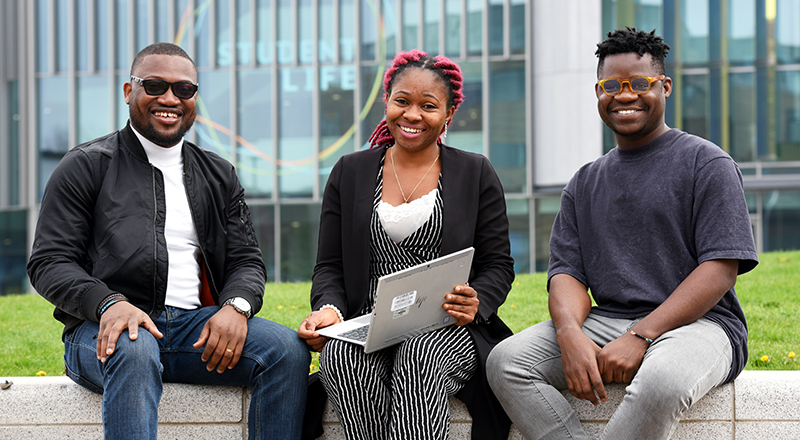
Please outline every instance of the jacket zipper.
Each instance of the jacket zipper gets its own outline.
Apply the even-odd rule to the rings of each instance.
[[[153,226],[154,255],[153,262],[153,302],[151,310],[156,310],[157,298],[156,298],[158,290],[157,291],[158,250],[157,227],[157,218],[158,212],[156,174],[154,165],[151,164],[151,170],[153,193],[153,209],[154,209]]]
[[[193,200],[190,195],[189,186],[186,179],[186,174],[185,170],[182,174],[183,178],[184,188],[190,209],[190,216],[197,236],[198,246],[203,257],[203,263],[205,267],[206,277],[209,282],[212,293],[216,291],[219,296],[220,291],[216,287],[212,272],[204,249],[202,245],[202,241],[199,235],[199,230],[196,223]]]

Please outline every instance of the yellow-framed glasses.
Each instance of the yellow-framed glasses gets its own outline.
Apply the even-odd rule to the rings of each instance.
[[[615,78],[609,78],[602,80],[597,83],[601,88],[605,94],[612,97],[617,95],[622,92],[623,87],[627,83],[631,91],[637,95],[641,95],[648,92],[653,82],[665,79],[665,75],[661,75],[657,77],[635,77],[628,80],[622,80]]]

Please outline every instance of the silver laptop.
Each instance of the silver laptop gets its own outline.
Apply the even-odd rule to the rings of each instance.
[[[468,280],[474,249],[470,247],[463,250],[381,277],[377,285],[375,306],[372,313],[348,320],[341,323],[316,330],[319,334],[326,337],[339,339],[364,346],[365,353],[369,353],[401,342],[411,337],[453,324],[457,321],[443,309],[446,294],[452,292],[455,286],[465,284]]]

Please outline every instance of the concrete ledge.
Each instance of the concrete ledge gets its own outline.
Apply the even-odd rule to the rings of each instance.
[[[800,406],[796,403],[800,392],[800,371],[755,372],[746,370],[735,382],[713,390],[687,412],[674,435],[673,440],[716,439],[747,440],[769,438],[800,439]],[[15,383],[7,389],[0,391],[0,438],[12,438],[21,440],[62,439],[96,439],[102,437],[101,416],[101,396],[88,391],[63,377],[25,377],[5,378]],[[165,384],[159,415],[159,438],[223,439],[245,439],[247,434],[246,421],[250,390],[240,387]],[[565,394],[579,413],[585,429],[591,438],[599,438],[603,428],[624,395],[624,385],[614,384],[609,387],[609,402],[596,407]],[[456,399],[451,399],[451,439],[469,439],[471,419],[465,405]],[[325,433],[320,440],[336,440],[345,438],[334,413],[328,404],[324,418]],[[523,440],[521,434],[513,427],[509,440]]]

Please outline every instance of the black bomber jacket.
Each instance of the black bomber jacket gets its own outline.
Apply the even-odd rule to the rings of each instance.
[[[131,303],[155,318],[165,309],[168,257],[164,230],[166,211],[163,174],[150,163],[137,137],[128,125],[123,129],[73,148],[62,159],[50,177],[43,196],[33,247],[27,270],[33,287],[56,307],[54,316],[65,325],[64,336],[85,320],[97,321],[96,310],[103,299],[115,292],[123,293]],[[232,163],[189,142],[183,142],[184,182],[212,297],[217,306],[232,297],[243,297],[250,302],[254,314],[261,309],[266,279],[266,272],[242,188]]]

